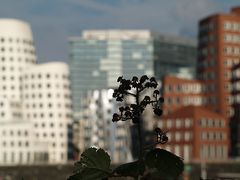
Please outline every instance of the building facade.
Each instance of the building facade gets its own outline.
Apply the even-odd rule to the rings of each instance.
[[[153,33],[148,30],[88,30],[83,32],[81,37],[73,37],[69,39],[70,51],[70,66],[72,86],[74,116],[77,121],[81,115],[80,111],[81,107],[81,97],[83,92],[100,88],[113,87],[118,86],[116,81],[119,76],[123,76],[126,78],[130,78],[133,76],[143,76],[141,75],[155,76],[160,80],[165,73],[177,73],[180,67],[192,68],[195,66],[196,60],[196,41],[185,38],[158,35]]]
[[[160,80],[166,75],[169,74],[178,74],[180,69],[183,68],[188,69],[190,77],[195,77],[195,69],[197,61],[197,41],[194,39],[176,36],[168,36],[155,33],[153,35],[154,58],[154,74],[157,79]]]
[[[173,76],[166,76],[163,78],[163,82],[162,95],[164,97],[164,101],[163,106],[164,112],[163,110],[164,115],[172,113],[178,109],[184,106],[194,105],[199,106],[206,104],[207,104],[207,100],[203,97],[203,92],[205,88],[204,84],[200,81],[199,80],[187,79],[180,78]]]
[[[34,45],[30,26],[25,22],[13,19],[0,19],[0,84],[0,133],[1,137],[0,144],[0,165],[30,164],[35,163],[67,163],[67,124],[70,123],[71,115],[71,100],[68,66],[63,63],[49,63],[42,65],[37,65]]]
[[[202,80],[209,86],[213,86],[213,91],[206,92],[204,95],[216,99],[215,111],[220,113],[228,117],[234,116],[234,110],[231,106],[233,101],[232,102],[231,89],[231,66],[239,63],[239,44],[238,37],[240,34],[239,28],[238,28],[240,21],[239,8],[233,8],[230,13],[226,14],[218,14],[207,17],[200,21],[199,26],[199,47],[198,70],[198,78]]]
[[[67,133],[67,127],[71,122],[71,117],[72,113],[71,108],[71,98],[68,66],[64,63],[56,62],[52,62],[39,65],[29,68],[23,72],[22,81],[22,107],[23,119],[30,121],[34,124],[34,132],[36,137],[38,141],[48,144],[49,162],[53,163],[58,162],[67,162],[67,146],[68,142]]]
[[[228,157],[229,137],[229,133],[226,119],[222,116],[214,112],[202,107],[198,106],[191,105],[189,106],[181,107],[173,113],[164,116],[158,121],[158,125],[163,131],[167,131],[167,135],[170,141],[163,146],[168,150],[183,158],[185,162],[209,162],[220,161],[224,162]]]
[[[33,124],[29,123],[29,121],[10,121],[12,122],[1,123],[0,126],[0,131],[1,135],[0,142],[0,165],[16,165],[37,164],[48,163],[49,161],[48,152],[48,148],[47,144],[42,143],[38,141],[35,137],[34,133]]]
[[[89,30],[83,32],[81,37],[74,37],[70,38],[70,66],[73,97],[73,106],[75,115],[74,116],[79,118],[78,114],[81,108],[80,100],[83,92],[100,88],[115,87],[117,86],[117,78],[122,75],[126,78],[130,78],[133,76],[140,76],[144,74],[151,76],[154,74],[153,69],[153,50],[151,37],[151,33],[146,30]]]
[[[33,45],[33,41],[32,34],[30,27],[27,23],[18,20],[10,19],[1,19],[0,22],[1,27],[0,34],[0,79],[1,83],[0,88],[0,103],[4,109],[1,113],[1,121],[6,121],[11,120],[11,116],[7,116],[12,108],[6,109],[8,105],[13,104],[21,104],[21,91],[22,87],[21,85],[22,77],[22,73],[25,69],[34,65],[36,61],[35,49]]]
[[[240,156],[239,133],[239,104],[238,89],[239,65],[240,43],[239,39],[240,35],[240,7],[231,8],[231,13],[222,14],[224,13],[212,15],[203,19],[199,23],[199,33],[197,71],[197,79],[201,84],[202,88],[200,92],[200,96],[203,102],[197,105],[203,106],[209,110],[217,113],[226,119],[225,125],[229,127],[230,124],[230,135],[231,143],[228,151],[231,156]],[[167,90],[169,85],[176,86],[180,81],[172,84],[171,81],[165,82],[164,90]],[[170,99],[171,97],[171,93],[164,92]],[[180,94],[180,96],[184,96]]]
[[[118,104],[112,96],[113,92],[113,89],[102,89],[98,90],[89,91],[85,94],[85,98],[83,100],[84,105],[83,112],[83,119],[80,120],[81,124],[79,134],[80,139],[75,142],[80,142],[79,146],[80,152],[87,148],[94,146],[102,148],[110,154],[112,163],[117,164],[132,161],[131,148],[131,144],[130,140],[131,138],[130,129],[130,125],[126,122],[122,122],[112,123],[112,115],[117,112],[119,107]]]

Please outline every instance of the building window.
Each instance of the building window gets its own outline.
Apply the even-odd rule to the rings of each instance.
[[[173,121],[170,119],[169,118],[166,122],[167,129],[168,128],[172,128],[173,124]]]
[[[176,128],[180,128],[181,126],[181,120],[180,119],[176,119]]]

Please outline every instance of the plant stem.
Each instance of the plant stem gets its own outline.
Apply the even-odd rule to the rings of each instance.
[[[140,162],[143,158],[143,148],[142,137],[142,133],[141,120],[140,113],[137,115],[139,115],[138,120],[137,126],[138,128],[138,133],[139,149],[139,160]],[[140,92],[138,88],[135,90],[137,90],[136,95],[136,103],[139,108],[140,105],[139,100]]]

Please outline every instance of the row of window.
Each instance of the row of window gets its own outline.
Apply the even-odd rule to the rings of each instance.
[[[17,67],[20,72],[22,69],[21,67],[12,66],[6,67],[8,66],[3,66],[1,67],[0,65],[0,73],[2,70],[2,72],[6,71],[10,70],[8,71],[13,71],[17,69]]]
[[[72,105],[67,103],[65,104],[58,103],[54,105],[55,104],[50,103],[46,104],[42,103],[36,104],[35,103],[29,104],[27,103],[25,104],[26,108],[32,108],[30,107],[35,108],[44,108],[45,107],[50,108],[55,107],[59,108],[63,107],[67,108],[72,109]]]
[[[49,127],[52,128],[56,127],[57,125],[60,129],[61,128],[63,127],[63,123],[58,123],[60,124],[56,125],[57,124],[52,122],[48,124]],[[47,125],[46,123],[40,123],[42,124],[36,123],[34,125],[35,128],[41,127],[39,128],[44,127],[42,128],[47,127]]]
[[[224,47],[224,53],[225,55],[238,56],[240,55],[240,48],[236,46],[228,46]]]
[[[10,62],[16,62],[14,61],[19,62],[25,61],[27,63],[32,62],[30,63],[35,63],[35,59],[27,58],[23,58],[19,57],[16,59],[13,57],[5,58],[7,57],[1,57],[0,60],[1,58],[1,62],[3,62],[7,61],[8,62],[7,60],[9,59]]]
[[[188,119],[168,119],[161,121],[158,122],[158,125],[159,127],[164,129],[165,128],[170,128],[174,127],[179,128],[188,128],[192,126],[193,124],[192,119],[186,118]]]
[[[3,53],[9,51],[7,52],[14,53],[14,48],[12,47],[8,48],[4,47],[0,47],[0,52],[2,52]],[[28,54],[35,55],[35,51],[32,49],[26,49],[26,48],[22,50],[22,52],[25,52],[23,53]],[[19,53],[21,52],[21,50],[22,49],[18,48],[17,47],[16,52],[20,52]]]
[[[27,80],[28,79],[33,79],[37,78],[35,79],[39,78],[37,79],[45,78],[49,79],[50,78],[59,79],[57,78],[68,79],[70,78],[66,75],[62,75],[56,74],[52,75],[54,74],[41,74],[35,75],[37,74],[33,74],[29,75],[31,74],[27,75],[27,74],[23,77]],[[60,76],[62,77],[59,77]]]
[[[225,34],[224,37],[224,41],[228,43],[240,43],[240,35],[234,34]]]
[[[201,25],[199,31],[200,29],[200,33],[201,32],[212,30],[215,28],[215,24],[212,22],[204,24]]]
[[[222,140],[226,140],[226,138],[227,138],[225,133],[221,132],[201,132],[200,138],[202,139],[200,140],[220,140],[218,141]]]
[[[38,89],[43,87],[44,86],[47,88],[51,88],[53,85],[49,83],[45,84],[46,85],[42,84],[38,83],[40,84],[32,84],[30,85],[26,84],[25,83],[24,88],[27,89],[31,87],[33,89],[38,88]],[[57,88],[58,89],[62,87],[65,89],[70,89],[70,86],[66,84],[61,85],[57,84],[56,83],[54,88]]]
[[[32,163],[45,162],[45,164],[48,160],[48,154],[46,153],[39,153],[23,152],[3,152],[3,154],[0,154],[0,156],[3,155],[3,157],[4,158],[0,159],[0,162],[7,163],[15,163],[20,164],[24,162],[25,163]]]
[[[8,146],[11,147],[17,146],[20,147],[28,147],[29,146],[29,142],[28,141],[24,142],[20,141],[19,142],[11,141],[12,142],[3,141],[2,144],[3,148],[8,147]]]
[[[71,114],[67,113],[63,115],[64,114],[60,113],[57,115],[53,113],[47,113],[49,114],[45,113],[27,113],[26,115],[28,119],[29,117],[29,119],[33,117],[34,118],[46,118],[44,117],[49,118],[54,118],[54,117],[58,118],[56,117],[60,118],[64,117],[67,118],[71,118],[72,116]]]
[[[215,67],[217,62],[216,61],[215,59],[208,59],[210,60],[206,60],[198,62],[198,68],[208,68]],[[231,67],[235,65],[239,64],[240,61],[239,58],[227,58],[229,59],[225,59],[223,63],[224,63],[224,67]]]
[[[215,47],[211,46],[212,47],[206,47],[201,49],[201,51],[199,51],[199,56],[203,56],[204,57],[208,56],[212,56],[216,55],[216,51],[217,52]]]
[[[224,66],[227,67],[231,67],[236,65],[239,64],[240,60],[239,58],[227,58],[229,59],[225,59],[224,62]]]
[[[5,135],[9,136],[7,135],[14,136],[15,135],[20,137],[23,136],[27,137],[29,134],[27,130],[25,131],[20,131],[22,130],[15,131],[11,130],[9,131],[3,130],[2,132],[2,136],[7,136]]]
[[[9,38],[5,37],[0,37],[0,42],[3,43],[7,43],[5,42],[12,43],[20,43],[24,44],[33,45],[33,44],[32,40],[18,38],[14,38],[8,37]]]
[[[198,61],[198,68],[202,68],[215,67],[217,62],[216,61],[215,59],[210,59],[208,60]]]
[[[216,79],[216,75],[215,71],[208,71],[210,72],[205,72],[201,74],[198,75],[198,78],[202,80],[214,80]],[[225,70],[223,75],[226,80],[228,80],[232,78],[232,72],[228,70]],[[202,87],[204,87],[203,85]]]
[[[203,159],[210,159],[208,158],[212,159],[217,158],[217,159],[222,158],[226,158],[228,157],[227,146],[223,145],[203,145],[200,149],[200,158]]]
[[[44,94],[39,93],[38,95],[33,93],[31,95],[29,94],[25,94],[24,98],[25,98],[26,101],[28,98],[32,99],[45,97],[50,98],[51,98],[54,96],[50,93],[48,93],[44,95]],[[71,99],[71,95],[69,94],[65,94],[62,96],[66,99]],[[61,96],[58,92],[55,96],[58,98],[61,97]],[[13,88],[14,90],[14,87]]]
[[[45,133],[36,133],[36,137],[39,138],[41,136],[44,138],[50,137],[53,138],[57,136],[61,137],[62,139],[64,137],[64,133],[59,133],[59,135],[57,135],[53,133],[49,133],[43,132]],[[61,146],[64,147],[64,143],[61,143]],[[51,146],[54,146],[54,148],[56,144],[55,143]]]
[[[13,117],[17,117],[18,118],[22,117],[22,114],[19,112],[13,112],[12,116],[13,114]],[[5,111],[4,109],[4,111],[0,111],[0,116],[3,118],[6,116]]]
[[[235,22],[231,21],[230,23],[230,21],[226,21],[225,23],[224,21],[224,30],[229,30],[233,31],[240,32],[240,23],[239,22]]]
[[[21,77],[10,75],[12,76],[3,76],[5,75],[1,76],[0,77],[3,82],[7,80],[9,83],[9,80],[12,81],[19,79],[20,82],[22,79]],[[18,69],[21,70],[21,67]]]
[[[217,102],[217,98],[214,96],[207,97],[197,96],[193,96],[187,95],[189,96],[181,97],[167,97],[165,100],[165,105],[195,105],[214,104],[218,103]]]
[[[183,84],[185,83],[181,84],[173,85],[174,84],[165,85],[165,91],[168,92],[174,92],[172,91],[176,92],[191,93],[200,93],[202,88],[203,87],[199,84]]]
[[[210,127],[208,128],[215,127],[225,127],[225,125],[226,125],[224,120],[217,119],[203,118],[199,120],[199,125],[202,127]]]
[[[216,35],[212,34],[208,34],[204,36],[201,36],[199,40],[199,44],[206,44],[213,43],[216,39]]]
[[[208,71],[210,72],[206,72],[202,73],[200,78],[202,79],[200,80],[215,80],[216,76],[216,75],[215,71]]]
[[[171,132],[167,133],[167,137],[169,138],[169,142],[172,142],[176,141],[174,142],[184,141],[188,141],[192,140],[193,136],[191,132],[182,132],[174,131],[176,132]]]

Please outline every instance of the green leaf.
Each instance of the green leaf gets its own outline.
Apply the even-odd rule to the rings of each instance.
[[[143,161],[133,161],[135,162],[131,162],[129,163],[123,164],[117,167],[114,171],[117,175],[128,177],[138,177],[139,175],[143,175],[143,174],[145,170],[145,165]]]
[[[106,178],[111,174],[110,165],[110,157],[103,149],[99,148],[91,147],[84,151],[81,155],[80,161],[78,161],[75,165],[76,169],[75,174],[69,177],[68,180],[100,180]]]
[[[156,148],[147,153],[145,157],[145,162],[147,166],[151,169],[157,169],[159,174],[161,178],[166,179],[176,179],[183,171],[184,170],[184,166],[183,162],[179,157],[172,153],[163,149],[160,149]]]

